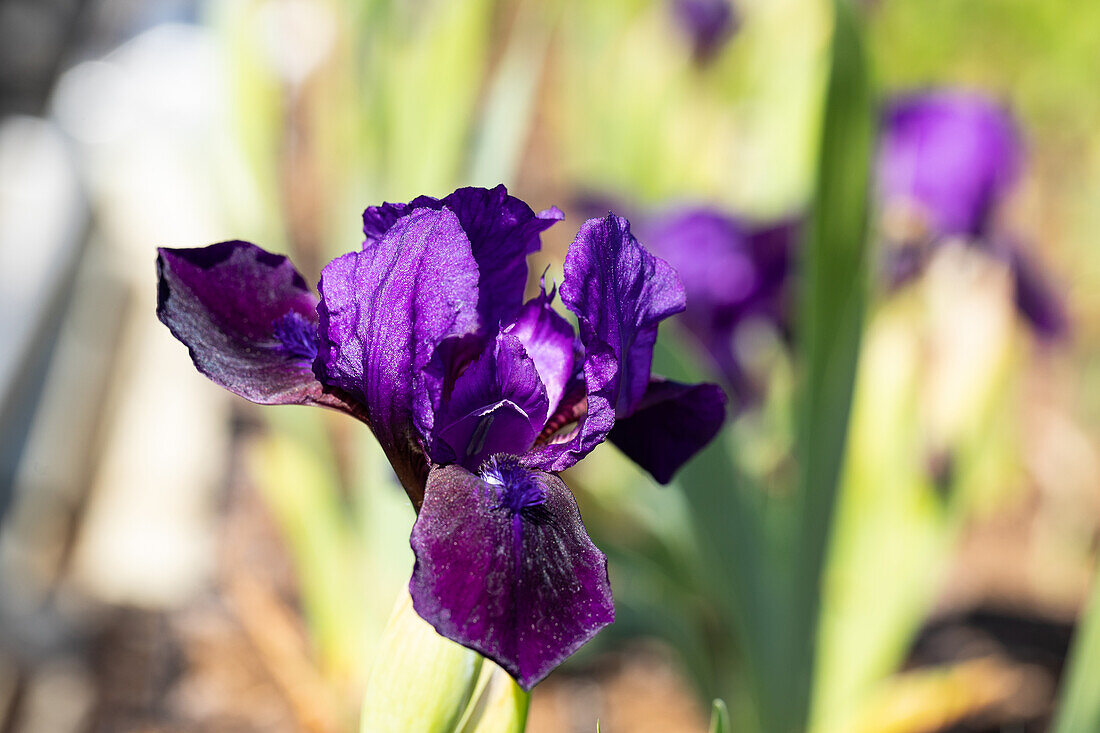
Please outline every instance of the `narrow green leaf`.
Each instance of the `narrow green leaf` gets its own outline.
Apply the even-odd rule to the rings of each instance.
[[[712,714],[709,729],[710,733],[732,733],[732,729],[730,719],[729,712],[726,705],[722,699],[714,699],[712,706]]]
[[[1079,623],[1069,658],[1069,665],[1060,697],[1059,705],[1051,731],[1055,733],[1093,733],[1100,730],[1100,572],[1097,573],[1089,603]]]
[[[830,75],[826,93],[816,195],[810,229],[803,253],[797,341],[802,378],[797,420],[796,454],[798,469],[794,571],[791,610],[795,615],[788,641],[789,678],[785,706],[773,712],[779,713],[774,730],[803,730],[808,714],[824,560],[835,508],[863,322],[869,173],[874,132],[872,93],[856,11],[847,0],[836,0]]]

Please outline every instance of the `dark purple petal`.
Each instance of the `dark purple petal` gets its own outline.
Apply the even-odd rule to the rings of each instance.
[[[1015,290],[1015,304],[1018,312],[1042,339],[1053,340],[1065,337],[1069,331],[1069,321],[1065,300],[1035,259],[1027,252],[1023,243],[1014,239],[1002,237],[994,246],[994,253],[1003,258],[1007,263],[1013,277]]]
[[[793,219],[764,224],[752,224],[708,208],[686,208],[666,215],[653,224],[646,238],[654,253],[668,261],[680,276],[687,294],[687,309],[677,319],[708,352],[740,407],[755,400],[756,392],[733,349],[736,329],[749,317],[765,318],[782,331],[788,328],[786,306],[794,252],[800,233],[800,224]]]
[[[418,209],[396,222],[370,250],[349,253],[331,262],[322,272],[318,357],[314,366],[320,380],[350,393],[366,404],[371,427],[415,503],[423,489],[422,482],[426,464],[423,449],[432,427],[435,398],[425,369],[440,343],[451,337],[460,337],[477,329],[477,269],[469,244],[456,216],[448,210]]]
[[[416,559],[409,587],[415,610],[441,634],[494,660],[528,690],[615,618],[605,557],[588,538],[572,493],[556,475],[522,468],[512,457],[491,460],[480,478],[458,466],[434,467],[429,475],[424,503],[412,531],[411,543]]]
[[[984,234],[994,208],[1017,179],[1021,165],[1022,147],[1013,121],[1007,110],[980,94],[955,91],[939,91],[912,95],[898,100],[888,107],[884,115],[878,162],[877,186],[886,221],[905,219],[914,213],[929,237],[978,236]],[[894,217],[896,211],[908,212],[903,216]]]
[[[613,425],[616,415],[629,415],[644,396],[649,381],[653,347],[659,321],[684,309],[685,291],[671,265],[648,253],[631,234],[628,221],[610,214],[602,219],[591,219],[582,226],[566,257],[562,301],[577,315],[584,352],[583,371],[586,393],[585,413],[567,439],[542,445],[523,456],[528,465],[552,471],[565,470],[603,441]]]
[[[498,453],[522,453],[532,445],[546,421],[548,406],[546,391],[540,379],[536,365],[516,335],[499,334],[493,348],[487,349],[458,377],[450,394],[443,398],[443,403],[435,418],[434,439],[430,457],[434,463],[456,463],[475,471],[491,455]]]
[[[158,279],[158,317],[187,348],[197,369],[219,385],[251,401],[263,404],[299,404],[323,401],[322,388],[310,368],[316,349],[317,327],[316,297],[289,260],[284,256],[272,254],[248,242],[232,241],[194,249],[159,249],[157,261]]]
[[[648,472],[660,483],[668,483],[679,468],[717,435],[725,420],[726,396],[721,388],[712,384],[687,385],[654,377],[643,400],[632,415],[617,420],[608,438],[625,454]]]
[[[540,285],[540,295],[530,300],[525,304],[513,323],[504,330],[519,339],[527,353],[535,363],[541,381],[545,387],[550,410],[556,409],[561,398],[567,382],[573,373],[576,335],[571,324],[551,307],[555,292],[546,293],[544,285]]]
[[[701,63],[708,61],[718,54],[733,35],[739,23],[730,0],[672,0],[673,12],[678,23],[691,40],[694,58]]]
[[[385,204],[367,209],[364,213],[365,250],[373,247],[399,218],[415,208],[441,209],[446,207],[456,214],[470,242],[480,275],[478,311],[486,338],[491,338],[497,332],[500,323],[511,319],[520,308],[527,279],[526,256],[540,249],[540,233],[564,217],[556,207],[536,214],[526,203],[509,195],[503,184],[492,189],[476,188],[460,188],[442,199],[421,196],[408,204]]]

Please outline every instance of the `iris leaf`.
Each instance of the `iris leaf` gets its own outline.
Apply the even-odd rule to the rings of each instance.
[[[1061,694],[1059,705],[1051,730],[1055,733],[1082,733],[1100,730],[1100,573],[1095,578],[1090,601],[1079,623],[1069,658],[1069,666]]]
[[[837,499],[863,321],[865,294],[869,170],[874,134],[872,95],[856,11],[848,1],[837,0],[831,55],[831,70],[826,94],[816,196],[810,229],[803,253],[796,348],[802,370],[796,429],[797,483],[791,608],[794,613],[787,646],[789,678],[784,704],[772,710],[779,715],[772,730],[803,729],[808,713],[818,618],[821,605],[821,578]]]

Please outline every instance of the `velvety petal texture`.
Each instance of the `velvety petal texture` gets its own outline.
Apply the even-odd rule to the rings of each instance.
[[[556,475],[526,469],[509,456],[492,461],[479,477],[459,466],[435,467],[429,475],[424,503],[412,531],[411,544],[416,557],[410,588],[415,610],[445,636],[478,651],[498,663],[528,690],[615,618],[605,557],[588,538],[572,494]]]
[[[601,219],[592,219],[583,224],[567,255],[561,293],[563,302],[578,318],[581,342],[584,348],[583,367],[586,406],[584,415],[568,440],[547,444],[524,456],[529,465],[558,472],[574,464],[607,436],[617,415],[628,416],[643,397],[649,383],[652,354],[659,322],[685,308],[684,289],[671,265],[647,252],[631,233],[628,221],[611,214]]]
[[[231,241],[193,249],[159,249],[157,261],[158,283],[157,316],[187,348],[197,369],[216,383],[238,395],[260,404],[301,404],[322,400],[322,388],[310,368],[317,348],[317,299],[289,260],[243,241]]]
[[[492,189],[476,188],[461,188],[441,199],[422,196],[406,204],[384,204],[364,211],[364,250],[373,248],[397,220],[415,208],[440,209],[446,208],[454,212],[469,240],[479,273],[479,294],[478,311],[484,333],[491,338],[496,332],[501,322],[511,320],[520,308],[527,278],[526,256],[540,249],[540,234],[564,217],[558,209],[552,208],[537,214],[524,202],[509,195],[505,187],[500,185]]]
[[[1022,146],[1012,118],[1005,108],[979,93],[956,91],[933,91],[900,98],[887,107],[883,117],[877,176],[879,195],[888,223],[899,208],[918,216],[926,235],[934,238],[957,235],[974,237],[984,234],[995,206],[1017,179],[1021,165]]]
[[[544,284],[540,289],[540,294],[526,303],[513,323],[506,327],[505,332],[514,336],[519,340],[536,365],[540,379],[545,387],[550,410],[555,410],[559,404],[567,383],[573,374],[576,345],[576,336],[572,325],[552,308],[554,292],[547,293]]]
[[[384,204],[364,212],[364,247],[331,261],[322,271],[319,301],[287,260],[243,242],[228,242],[197,250],[160,250],[158,315],[189,348],[197,367],[216,382],[251,400],[268,403],[317,403],[344,410],[369,423],[418,513],[410,541],[417,560],[409,586],[416,611],[442,634],[495,660],[528,690],[615,617],[605,559],[586,534],[573,494],[553,472],[568,468],[608,436],[662,482],[717,432],[724,415],[724,394],[714,385],[689,386],[650,378],[658,322],[684,309],[685,291],[671,265],[649,253],[632,235],[627,220],[613,215],[585,222],[569,250],[561,292],[563,302],[578,318],[580,335],[553,307],[553,288],[524,303],[528,255],[538,249],[541,232],[563,217],[556,208],[537,214],[501,187],[460,189],[440,200],[423,196],[407,204]]]
[[[725,421],[726,396],[721,388],[712,384],[688,385],[658,378],[653,378],[640,404],[630,416],[617,420],[609,438],[622,452],[647,471],[660,483],[668,483],[679,468],[716,436]]]
[[[531,446],[545,423],[548,411],[547,395],[535,363],[527,353],[517,336],[501,333],[492,348],[488,349],[458,377],[450,394],[444,397],[442,406],[435,418],[435,438],[430,456],[434,464],[457,463],[471,470],[477,470],[489,456],[498,453],[521,453]]]
[[[339,257],[324,268],[321,279],[320,340],[315,369],[320,380],[354,395],[366,405],[371,427],[408,491],[417,493],[426,468],[424,437],[431,434],[436,399],[425,371],[441,341],[477,330],[477,267],[468,241],[455,214],[447,210],[418,209],[397,221],[374,247]]]

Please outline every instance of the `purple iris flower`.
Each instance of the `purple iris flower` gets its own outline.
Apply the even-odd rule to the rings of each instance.
[[[953,91],[938,91],[901,97],[888,106],[884,112],[877,181],[880,197],[889,218],[891,208],[904,210],[923,234],[938,238],[954,236],[977,238],[986,235],[994,209],[1018,179],[1022,162],[1022,146],[1014,121],[1006,109],[979,94]]]
[[[733,6],[729,0],[672,0],[672,12],[677,22],[691,40],[693,55],[697,63],[706,63],[715,57],[736,32],[738,25],[738,19]]]
[[[902,96],[887,107],[883,115],[877,167],[877,187],[889,250],[886,256],[886,274],[893,287],[908,281],[922,270],[933,249],[948,238],[961,238],[1005,259],[1016,280],[1018,309],[1041,336],[1052,337],[1062,335],[1067,327],[1064,304],[1014,239],[1008,242],[995,226],[995,212],[1019,178],[1024,158],[1021,137],[1010,111],[979,93],[956,91],[930,91]]]
[[[407,204],[385,204],[365,210],[363,248],[332,260],[323,270],[317,298],[289,261],[246,242],[227,242],[198,249],[160,249],[158,316],[189,350],[198,370],[237,395],[262,404],[316,404],[347,412],[370,425],[419,514],[410,538],[416,561],[409,587],[415,608],[438,632],[495,660],[528,689],[615,617],[605,557],[590,541],[571,493],[558,476],[607,438],[663,483],[718,432],[724,418],[724,394],[714,385],[683,385],[650,374],[657,323],[685,308],[685,292],[672,266],[648,253],[632,235],[627,220],[611,215],[584,223],[568,252],[560,298],[577,317],[580,335],[552,306],[553,288],[524,303],[528,255],[540,247],[540,234],[563,217],[556,207],[537,214],[500,186],[491,190],[465,187],[442,199],[420,197]]]
[[[688,307],[677,319],[707,351],[740,410],[758,400],[759,390],[746,373],[736,352],[734,342],[737,329],[749,318],[761,318],[772,323],[781,331],[788,331],[787,291],[800,230],[800,224],[793,219],[767,223],[751,223],[710,208],[698,207],[676,210],[654,221],[647,231],[647,240],[654,252],[665,259],[678,271],[687,293]]]

